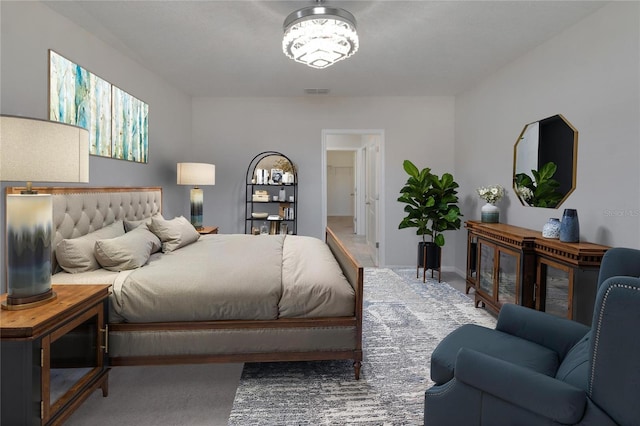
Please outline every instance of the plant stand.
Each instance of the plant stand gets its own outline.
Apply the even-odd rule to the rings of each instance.
[[[431,270],[431,278],[434,278],[434,271],[437,271],[438,275],[438,282],[441,282],[441,248],[435,245],[431,246],[425,244],[422,248],[422,265],[418,261],[417,267],[416,278],[419,278],[421,266],[423,270],[423,283],[426,282],[426,272],[428,269]],[[433,249],[436,252],[432,252]]]

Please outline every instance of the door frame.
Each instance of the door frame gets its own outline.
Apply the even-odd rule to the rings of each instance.
[[[321,135],[321,210],[322,230],[326,228],[327,222],[327,136],[334,135],[377,135],[379,142],[379,161],[378,180],[377,184],[378,190],[378,213],[376,231],[377,231],[379,247],[377,251],[377,264],[380,268],[385,265],[385,249],[386,245],[385,228],[385,188],[384,184],[385,168],[385,149],[385,134],[383,129],[322,129]],[[359,205],[362,201],[361,195],[363,195],[363,183],[359,179],[358,184],[359,184],[357,197],[358,203],[356,207],[358,212],[364,212],[364,206]],[[359,147],[353,149],[360,152],[356,155],[358,163],[361,159],[358,157],[364,144]],[[359,221],[362,221],[362,216],[358,215]],[[357,166],[363,166],[360,162]],[[355,172],[361,174],[360,170]],[[330,150],[336,150],[334,147]]]

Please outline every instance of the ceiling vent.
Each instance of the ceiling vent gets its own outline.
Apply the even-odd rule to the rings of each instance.
[[[330,90],[331,89],[325,88],[307,88],[305,89],[304,90],[305,94],[312,95],[325,95],[329,94]]]

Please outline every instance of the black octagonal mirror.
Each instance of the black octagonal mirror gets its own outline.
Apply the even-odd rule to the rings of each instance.
[[[522,204],[526,206],[536,207],[557,208],[565,201],[576,186],[577,153],[578,131],[561,115],[555,115],[526,125],[520,135],[514,147],[514,159],[513,188]]]

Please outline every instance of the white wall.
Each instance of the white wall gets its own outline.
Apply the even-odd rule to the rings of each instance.
[[[507,198],[500,202],[501,221],[514,225],[540,230],[549,217],[561,217],[564,208],[575,208],[578,212],[582,240],[613,246],[640,247],[640,90],[640,2],[613,2],[504,68],[475,88],[456,97],[456,139],[455,170],[460,178],[462,206],[466,219],[479,220],[481,202],[474,189],[487,184],[500,184],[509,189]],[[579,130],[577,169],[577,188],[559,209],[522,207],[512,190],[513,147],[525,124],[556,114],[562,114]],[[466,233],[458,230],[456,237],[456,268],[465,271]]]
[[[327,151],[327,216],[354,216],[355,212],[354,204],[355,200],[355,189],[356,185],[355,164],[356,151]],[[358,135],[357,139],[362,139]]]
[[[99,40],[92,35],[39,2],[13,2],[1,1],[0,6],[1,22],[0,113],[48,119],[48,50],[52,49],[147,103],[149,107],[149,163],[143,164],[92,156],[90,160],[90,186],[162,186],[164,197],[163,213],[171,217],[178,214],[188,214],[189,189],[176,186],[176,162],[181,160],[191,141],[191,99],[130,59]],[[0,260],[4,258],[4,188],[0,203]],[[5,288],[4,260],[1,263],[2,289]],[[8,183],[2,181],[2,188],[8,185],[24,185],[24,182]]]
[[[385,261],[387,265],[414,265],[417,237],[414,230],[397,230],[404,213],[402,205],[396,201],[400,189],[407,180],[401,164],[408,157],[422,167],[430,166],[437,173],[452,172],[454,165],[454,97],[398,97],[376,98],[301,97],[297,98],[197,98],[193,100],[193,127],[194,155],[202,160],[216,164],[216,185],[205,190],[204,223],[218,225],[224,233],[243,232],[245,171],[253,156],[264,150],[282,151],[298,165],[299,188],[298,233],[323,238],[321,202],[322,129],[383,129],[385,133],[385,234],[386,238]],[[454,259],[453,249],[446,245],[443,261],[445,265],[453,265]]]

